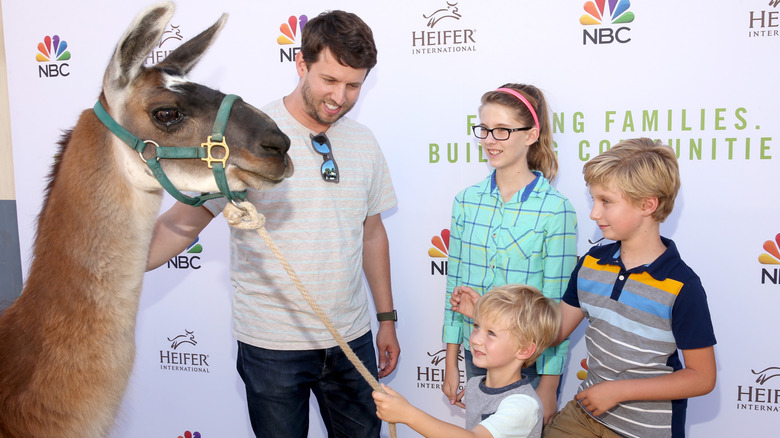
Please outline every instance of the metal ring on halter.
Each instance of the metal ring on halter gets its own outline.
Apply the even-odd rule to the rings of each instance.
[[[248,211],[243,207],[238,204],[235,199],[231,199],[230,202],[236,207],[241,210],[245,212]]]
[[[150,144],[154,145],[155,148],[159,148],[159,144],[152,140],[146,140],[142,142],[147,145]],[[138,152],[141,159],[145,164],[148,161],[144,158],[143,153],[145,151],[145,147],[144,150]],[[155,157],[156,161],[160,161],[160,157]]]

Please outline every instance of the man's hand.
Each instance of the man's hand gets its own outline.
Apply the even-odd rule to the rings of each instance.
[[[376,338],[376,343],[378,351],[378,374],[379,378],[387,377],[396,367],[400,353],[400,346],[397,338],[394,321],[383,321],[379,323],[379,329]]]

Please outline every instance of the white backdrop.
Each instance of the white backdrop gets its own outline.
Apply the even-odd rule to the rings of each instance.
[[[153,61],[213,23],[223,11],[232,14],[220,38],[193,73],[193,80],[236,94],[258,107],[291,91],[298,80],[288,56],[297,46],[299,29],[282,45],[282,29],[290,17],[314,16],[326,9],[343,9],[357,13],[374,29],[380,63],[370,74],[352,117],[372,128],[384,149],[400,204],[384,216],[391,243],[392,276],[402,354],[397,370],[384,381],[436,417],[463,425],[464,414],[448,405],[439,388],[443,371],[441,334],[446,246],[436,254],[432,240],[449,227],[451,199],[462,188],[482,179],[489,171],[470,132],[481,94],[506,82],[531,82],[545,91],[555,115],[555,137],[561,170],[556,187],[570,199],[578,213],[580,255],[602,236],[589,218],[590,200],[580,172],[584,162],[621,139],[646,135],[671,144],[679,153],[683,184],[674,213],[662,227],[662,233],[676,241],[685,260],[701,277],[708,294],[717,336],[718,384],[713,392],[688,403],[689,436],[764,436],[777,422],[780,400],[780,354],[773,344],[780,278],[780,208],[775,192],[780,183],[777,116],[780,112],[780,84],[777,80],[780,6],[769,0],[736,0],[728,2],[649,0],[622,1],[623,19],[582,20],[591,1],[455,1],[437,0],[400,1],[381,3],[340,0],[283,2],[180,0],[168,39],[153,53]],[[112,437],[250,437],[243,387],[234,369],[235,343],[231,335],[227,226],[219,219],[204,231],[196,245],[167,265],[147,275],[138,317],[136,366]],[[58,138],[98,96],[103,71],[116,42],[146,1],[109,2],[90,0],[73,2],[2,0],[22,259],[28,265],[36,218]],[[585,354],[581,328],[574,334],[560,404],[574,395]],[[39,57],[39,44],[56,35],[66,43],[70,58]],[[326,435],[314,410],[310,436]],[[416,436],[410,429],[399,425],[399,436]]]

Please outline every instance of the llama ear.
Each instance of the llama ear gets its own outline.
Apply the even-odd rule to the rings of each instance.
[[[148,54],[160,40],[167,24],[173,16],[174,10],[174,4],[169,2],[154,5],[140,13],[135,19],[121,39],[109,64],[104,76],[104,90],[111,90],[118,91],[126,87],[134,81],[143,70],[143,64]]]
[[[157,67],[178,72],[185,76],[197,63],[208,48],[217,37],[227,21],[227,14],[223,14],[212,26],[205,30],[195,37],[189,40],[167,55],[165,59],[157,65]]]

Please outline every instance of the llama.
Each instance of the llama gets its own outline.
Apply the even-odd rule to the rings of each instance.
[[[109,433],[129,379],[135,355],[134,336],[140,293],[154,224],[162,199],[161,185],[142,157],[155,156],[150,142],[138,154],[105,127],[92,109],[83,112],[74,128],[63,136],[38,221],[32,262],[21,296],[0,317],[0,438],[103,437]],[[132,134],[168,147],[198,147],[211,133],[224,93],[186,80],[186,76],[225,25],[226,16],[170,54],[163,62],[149,68],[143,65],[146,56],[159,41],[175,9],[170,2],[150,7],[138,16],[118,44],[106,70],[99,101],[112,118]],[[222,150],[228,184],[232,190],[259,189],[270,187],[293,173],[287,152],[290,141],[267,115],[238,99],[234,104],[224,131],[224,141],[231,146]],[[201,158],[165,159],[156,160],[174,186],[182,190],[205,192],[219,190],[215,178]]]

